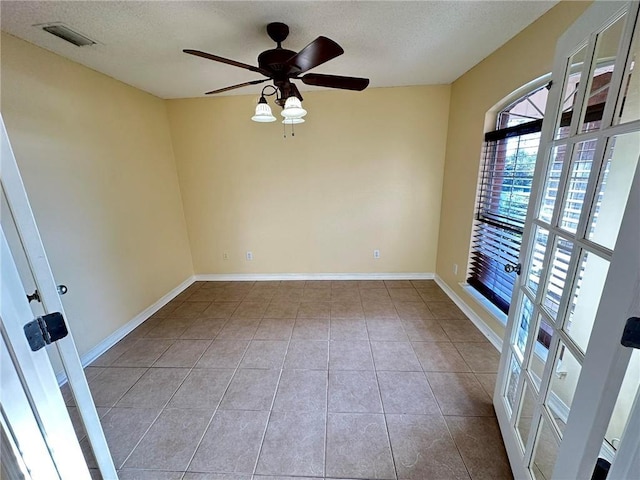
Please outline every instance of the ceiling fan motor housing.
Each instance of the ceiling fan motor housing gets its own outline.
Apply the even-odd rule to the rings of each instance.
[[[279,48],[263,51],[258,57],[258,63],[259,67],[273,73],[274,78],[295,75],[301,70],[294,65],[288,65],[287,61],[297,54],[295,52],[290,50]]]

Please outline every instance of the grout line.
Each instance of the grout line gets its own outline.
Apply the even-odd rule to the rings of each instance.
[[[384,422],[386,435],[387,440],[388,444],[395,476],[396,480],[398,477],[397,469],[390,438],[389,430],[384,405],[382,400],[381,393],[378,376],[378,372],[376,368],[376,364],[370,337],[368,325],[365,320],[365,327],[367,331],[368,342],[371,354],[376,382],[378,389],[378,395],[382,409],[382,414]],[[393,304],[394,308],[395,310],[395,304]],[[386,283],[385,286],[386,289]]]
[[[325,419],[324,438],[323,473],[323,477],[327,475],[327,456],[328,434],[328,426],[329,404],[330,369],[330,356],[331,334],[331,326],[332,318],[331,311],[330,309],[329,320],[329,325],[327,347],[326,381],[325,398]],[[333,289],[331,285],[331,297]]]

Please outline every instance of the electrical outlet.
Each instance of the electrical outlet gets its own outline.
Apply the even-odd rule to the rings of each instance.
[[[253,259],[253,253],[251,251],[247,251],[246,254],[246,260],[248,261],[252,261]]]
[[[457,275],[458,273],[458,266],[457,264],[453,264],[453,271],[454,275]]]
[[[380,257],[380,250],[376,249],[373,251],[373,255],[374,259],[379,259]]]

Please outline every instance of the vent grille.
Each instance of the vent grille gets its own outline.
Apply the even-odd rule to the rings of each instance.
[[[43,30],[72,44],[79,47],[93,45],[97,43],[84,35],[75,31],[63,24],[57,23],[53,24],[39,25]]]

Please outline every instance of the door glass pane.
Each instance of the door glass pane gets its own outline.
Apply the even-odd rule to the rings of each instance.
[[[556,133],[556,138],[565,138],[569,135],[570,125],[574,109],[574,104],[582,73],[587,46],[586,45],[569,59],[569,69],[562,96],[562,105],[561,107],[562,113]]]
[[[573,248],[573,244],[571,241],[558,237],[555,243],[554,249],[552,253],[549,267],[550,271],[543,300],[543,306],[547,312],[555,319],[557,317],[560,304],[567,277],[570,260]]]
[[[551,382],[547,397],[546,404],[557,427],[559,432],[563,432],[566,424],[580,373],[581,366],[578,360],[573,356],[568,348],[560,341],[556,362],[554,366],[554,370],[551,375]]]
[[[587,347],[602,292],[604,288],[610,262],[590,252],[583,251],[581,257],[578,273],[579,277],[577,281],[569,312],[569,316],[564,329],[580,349],[585,352]]]
[[[632,407],[640,386],[640,350],[633,350],[621,388],[605,435],[605,439],[613,448],[617,450],[628,422]]]
[[[595,66],[591,76],[587,94],[585,100],[585,104],[586,108],[583,112],[583,116],[582,125],[580,131],[585,132],[596,130],[600,128],[602,115],[614,69],[614,63],[618,47],[623,30],[626,16],[620,18],[599,35],[598,37],[594,62]]]
[[[558,190],[560,178],[566,155],[567,145],[559,145],[554,148],[552,154],[545,182],[545,186],[538,216],[539,219],[549,224],[551,223],[553,213],[558,194]]]
[[[536,341],[533,346],[532,352],[529,358],[528,371],[531,379],[536,390],[540,389],[541,380],[547,359],[548,355],[548,351],[552,341],[554,332],[552,326],[543,320],[541,320],[538,327],[537,332]]]
[[[556,462],[559,445],[550,425],[543,416],[538,431],[538,436],[532,463],[531,468],[533,475],[536,480],[548,480],[552,478],[553,468]]]
[[[521,368],[519,363],[517,359],[512,355],[511,356],[509,366],[509,375],[507,379],[506,392],[506,398],[512,412],[514,407],[517,385],[521,372]]]
[[[627,200],[631,187],[634,174],[640,155],[640,131],[611,137],[607,146],[605,162],[601,172],[597,192],[596,202],[592,209],[588,237],[592,241],[610,249],[614,249]]]
[[[536,226],[534,230],[532,255],[530,257],[530,263],[528,269],[527,287],[532,291],[534,298],[537,293],[542,273],[543,263],[549,236],[549,231],[543,228]]]
[[[577,231],[578,224],[583,205],[585,201],[585,196],[594,158],[597,141],[596,139],[578,143],[574,146],[570,169],[565,192],[562,212],[558,221],[558,226],[563,229],[572,233]],[[591,203],[587,200],[588,205]]]
[[[619,97],[616,110],[617,114],[614,120],[614,124],[625,123],[640,119],[640,76],[638,73],[637,63],[640,59],[640,28],[635,28],[634,35],[627,63],[627,69],[623,79],[622,89],[623,95]]]
[[[519,356],[520,363],[524,356],[527,339],[531,321],[533,314],[533,305],[527,296],[524,295],[520,311],[520,317],[519,326],[514,341],[514,345],[516,352]]]
[[[521,401],[521,406],[517,422],[516,423],[516,429],[523,449],[526,448],[528,436],[531,429],[531,424],[533,417],[535,406],[535,399],[526,381],[524,384],[523,395]]]

